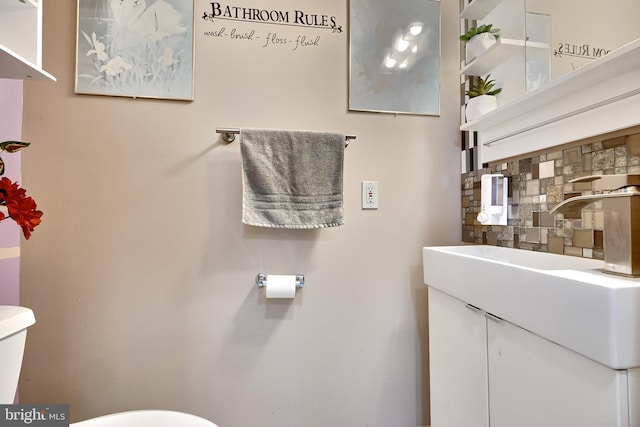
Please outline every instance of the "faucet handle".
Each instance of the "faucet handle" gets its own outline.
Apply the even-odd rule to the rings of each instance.
[[[612,191],[631,186],[640,186],[640,175],[614,174],[609,175],[594,175],[577,178],[569,181],[570,183],[581,182],[589,182],[597,180],[601,180],[602,184],[602,189],[605,191]]]

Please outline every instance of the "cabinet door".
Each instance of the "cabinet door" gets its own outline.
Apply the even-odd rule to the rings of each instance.
[[[47,79],[56,81],[54,77],[42,69],[42,0],[0,0],[0,78],[21,79]]]
[[[488,427],[486,321],[482,313],[467,307],[463,302],[429,287],[429,338],[431,423],[431,427]]]
[[[491,427],[538,427],[542,426],[617,427],[629,427],[627,393],[627,371],[616,371],[544,339],[505,321],[488,320],[489,395]]]

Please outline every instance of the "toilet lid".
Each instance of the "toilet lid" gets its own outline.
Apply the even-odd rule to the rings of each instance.
[[[35,323],[35,317],[32,310],[28,308],[17,306],[0,306],[0,340],[5,338],[27,328]]]

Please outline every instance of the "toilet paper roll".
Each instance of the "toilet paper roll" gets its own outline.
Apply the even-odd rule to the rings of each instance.
[[[266,286],[266,298],[294,298],[296,293],[296,275],[267,275]]]

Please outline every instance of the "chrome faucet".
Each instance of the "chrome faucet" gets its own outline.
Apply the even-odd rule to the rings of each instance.
[[[572,197],[560,203],[551,209],[550,213],[563,213],[578,212],[591,203],[602,200],[604,213],[604,242],[605,272],[634,277],[640,276],[640,196],[640,179],[640,175],[613,174],[615,175],[587,176],[574,179],[569,182],[587,182],[599,180],[602,185],[603,193]]]

